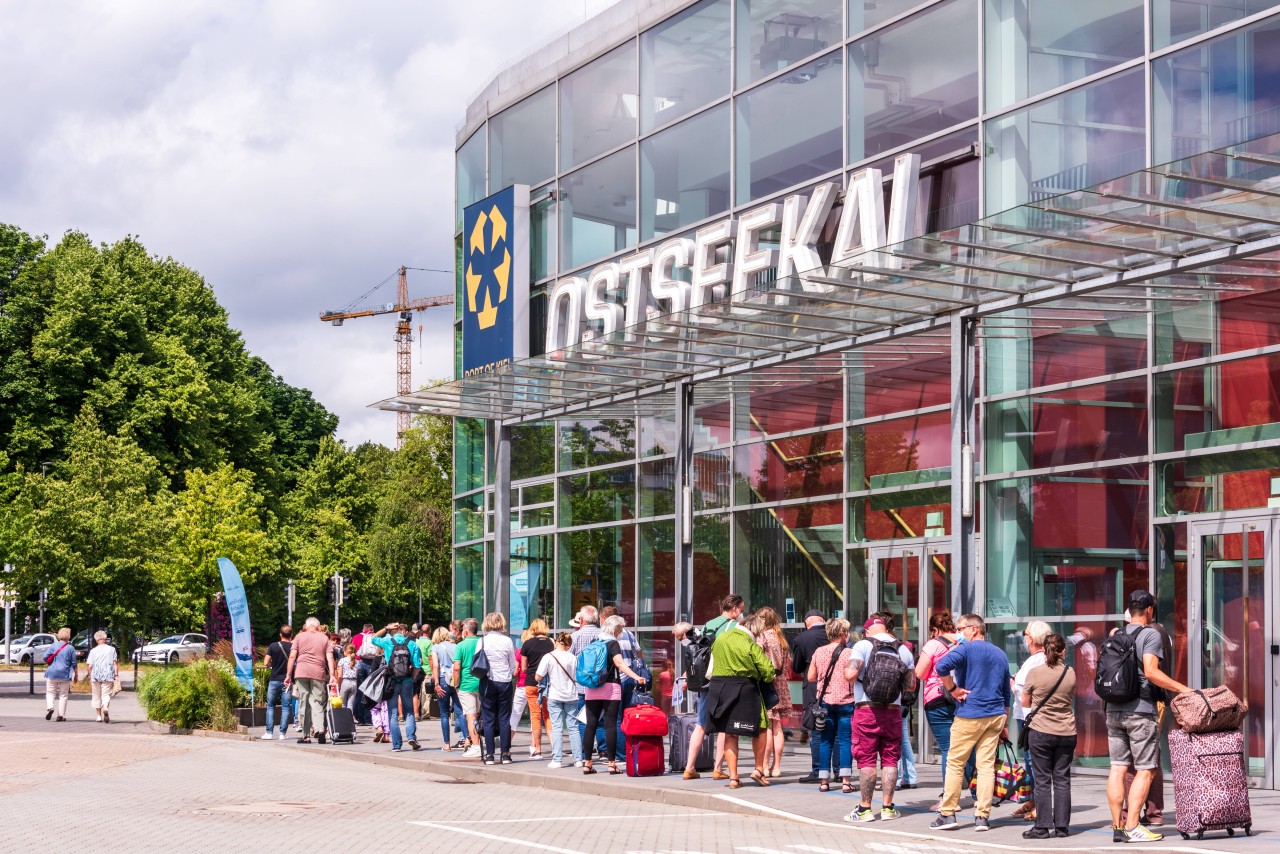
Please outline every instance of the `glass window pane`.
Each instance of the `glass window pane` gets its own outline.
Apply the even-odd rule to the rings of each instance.
[[[734,453],[735,462],[736,502],[741,505],[834,494],[843,490],[843,465],[842,434],[838,431],[820,433],[737,446]]]
[[[641,241],[667,234],[689,224],[728,210],[730,199],[729,152],[729,104],[724,104],[661,132],[641,142]]]
[[[843,376],[837,371],[832,378],[821,382],[786,381],[769,377],[767,373],[757,376],[747,376],[741,382],[736,409],[739,419],[737,434],[740,440],[834,424],[840,421],[843,408]],[[822,369],[813,367],[814,374],[820,373]]]
[[[1158,49],[1268,9],[1274,5],[1274,0],[1152,0],[1153,31],[1153,46]]]
[[[678,445],[678,440],[675,422],[672,418],[650,417],[641,417],[639,421],[640,453],[641,457],[659,456],[674,453]]]
[[[511,541],[510,580],[511,617],[508,630],[514,635],[522,632],[532,620],[541,617],[550,625],[554,625],[554,536],[548,535],[525,537],[513,537]]]
[[[848,411],[850,420],[885,416],[914,409],[948,404],[950,400],[950,355],[945,350],[935,356],[923,356],[913,352],[910,363],[871,369],[849,369]]]
[[[676,623],[674,522],[667,521],[640,525],[639,569],[639,594],[637,612],[637,626],[670,626]]]
[[[855,36],[863,30],[869,29],[922,4],[922,0],[849,0],[848,8],[849,36]]]
[[[991,213],[1089,186],[1141,169],[1145,162],[1143,70],[1139,68],[1105,79],[987,123],[987,155],[984,159],[987,185],[986,208]]]
[[[1156,162],[1165,162],[1280,131],[1280,46],[1280,19],[1273,18],[1237,33],[1155,60],[1153,107]]]
[[[737,514],[736,586],[746,598],[750,607],[782,605],[787,599],[794,599],[799,614],[816,607],[828,615],[843,608],[842,525],[843,515],[840,501],[794,507],[745,511]]]
[[[1241,444],[1275,441],[1280,445],[1280,355],[1270,355],[1156,374],[1156,447],[1158,452],[1197,450]],[[1271,463],[1269,458],[1258,458],[1263,465],[1244,465],[1254,459],[1247,451],[1239,458],[1240,466],[1223,468],[1221,460],[1212,467],[1224,471],[1236,471],[1248,468],[1259,469]],[[1211,466],[1198,464],[1194,466],[1208,470]]]
[[[640,503],[640,516],[645,517],[668,515],[676,512],[674,483],[675,479],[675,458],[667,458],[662,460],[640,463],[639,499]]]
[[[485,128],[481,127],[458,150],[456,154],[456,227],[460,230],[464,208],[486,196],[485,184],[486,172]]]
[[[483,422],[478,420],[457,418],[454,422],[454,492],[459,493],[479,488],[484,485],[484,470],[485,432]]]
[[[742,203],[806,182],[840,167],[842,162],[841,53],[836,51],[808,64],[794,67],[794,71],[737,97],[736,102],[737,188],[736,203]]]
[[[1023,312],[1020,318],[1017,312],[986,321],[989,337],[982,344],[988,394],[998,394],[1141,369],[1146,366],[1147,350],[1146,320],[1144,315],[1131,315],[1098,323],[1072,324],[1055,316],[1032,319]],[[1064,327],[1042,334],[1038,330],[1027,328],[1029,324]],[[1000,320],[1009,321],[1009,327],[1001,330]]]
[[[554,184],[535,193],[535,197],[541,193],[549,190],[545,198],[533,204],[530,211],[530,261],[532,281],[536,282],[553,276],[556,272],[557,226],[557,211]]]
[[[871,497],[850,499],[850,542],[860,543],[908,538],[943,536],[951,531],[950,485],[940,487],[916,490],[889,492]]]
[[[906,152],[920,155],[922,163],[918,195],[920,224],[919,233],[929,234],[962,226],[979,219],[979,188],[981,180],[981,160],[978,154],[978,128],[976,124],[957,132],[911,148]],[[885,176],[892,176],[897,154],[871,162],[870,166],[880,169]],[[891,195],[892,179],[885,181],[886,204]]]
[[[626,466],[617,468],[560,478],[560,506],[559,521],[562,528],[573,526],[628,520],[634,518],[635,494],[635,466]]]
[[[732,465],[730,451],[726,449],[721,449],[693,454],[692,475],[694,509],[698,510],[728,508],[732,502]]]
[[[565,471],[632,460],[635,456],[635,430],[633,420],[605,419],[596,421],[559,422],[560,440],[560,470]]]
[[[736,86],[740,88],[818,53],[841,40],[841,0],[737,0],[737,64]]]
[[[1234,287],[1246,286],[1256,289],[1253,293],[1220,292],[1215,299],[1197,302],[1193,306],[1157,313],[1155,323],[1158,344],[1156,348],[1157,362],[1163,364],[1236,352],[1280,344],[1280,291],[1274,289],[1274,259],[1252,261],[1215,272],[1214,282]],[[1254,276],[1254,272],[1264,274],[1261,278]]]
[[[468,496],[454,501],[454,543],[478,539],[484,536],[484,493],[478,492]]]
[[[564,623],[585,604],[598,608],[614,604],[630,626],[635,623],[635,525],[624,525],[619,527],[599,528],[559,534],[559,613]]]
[[[695,516],[693,538],[692,622],[700,624],[720,615],[720,602],[730,591],[730,560],[731,514],[724,514]]]
[[[994,110],[1090,75],[1142,54],[1144,43],[1144,6],[1142,0],[1076,0],[1068,4],[1050,0],[987,0],[986,41],[987,109]]]
[[[634,139],[636,135],[638,98],[635,42],[631,41],[560,79],[560,169],[565,170]]]
[[[511,430],[511,479],[515,481],[552,474],[555,470],[555,429],[552,423],[514,425]]]
[[[977,0],[952,0],[853,44],[849,50],[849,158],[852,163],[978,116],[978,65]]]
[[[538,184],[554,176],[556,168],[555,133],[555,86],[549,86],[489,119],[491,189],[495,192],[516,183]]]
[[[689,113],[730,92],[730,0],[705,0],[647,30],[641,36],[641,132],[645,133]]]
[[[485,568],[484,543],[477,544],[454,550],[454,605],[453,614],[455,619],[471,618],[482,619],[484,614],[484,574]]]
[[[636,150],[632,147],[587,166],[561,179],[561,271],[567,271],[636,244]]]

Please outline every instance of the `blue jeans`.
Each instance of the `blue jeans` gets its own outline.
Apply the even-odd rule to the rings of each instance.
[[[852,726],[851,721],[854,709],[854,704],[824,704],[828,711],[826,726],[820,731],[816,732],[819,742],[818,772],[820,779],[830,779],[833,755],[833,750],[839,777],[852,777]]]
[[[945,704],[933,709],[929,709],[925,712],[928,725],[941,754],[943,781],[944,789],[951,737],[951,727],[955,714],[955,706]],[[976,764],[972,754],[966,764],[965,773],[966,779],[972,779],[976,774]]]
[[[573,726],[571,719],[576,712],[577,701],[562,701],[548,700],[547,704],[551,730],[552,760],[556,762],[563,762],[563,751],[562,746],[564,730],[569,732],[572,755],[574,762],[583,760],[582,736],[577,726]]]
[[[452,713],[455,729],[461,733],[465,724],[459,699],[455,688],[448,684],[440,685],[443,696],[439,694],[436,695],[440,711],[440,719],[443,742],[446,746],[451,744],[450,719]]]
[[[902,721],[903,733],[901,749],[901,756],[899,763],[898,781],[899,785],[906,784],[914,785],[919,781],[915,763],[914,751],[911,744],[910,733],[909,715],[904,711]]]
[[[387,700],[388,710],[388,720],[393,750],[400,750],[402,746],[402,740],[399,717],[396,711],[396,699],[399,699],[404,712],[405,720],[405,735],[408,741],[416,741],[416,722],[413,712],[413,703],[414,691],[412,677],[392,682],[392,696]]]
[[[266,699],[266,722],[265,731],[271,734],[275,721],[275,708],[276,704],[281,704],[281,716],[280,731],[282,736],[286,733],[290,722],[293,709],[293,699],[290,693],[285,690],[283,681],[270,681],[267,686]]]

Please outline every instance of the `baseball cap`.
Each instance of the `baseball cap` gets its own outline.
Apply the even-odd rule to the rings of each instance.
[[[1143,609],[1155,607],[1155,601],[1153,595],[1148,591],[1143,589],[1132,592],[1129,596],[1128,601],[1128,606],[1130,609],[1134,608]]]
[[[824,618],[824,615],[822,611],[817,609],[812,609],[805,613],[804,618],[806,620],[815,617],[820,618]]]
[[[884,620],[879,617],[871,617],[866,620],[863,627],[864,632],[869,630],[872,626],[877,625],[885,626]]]

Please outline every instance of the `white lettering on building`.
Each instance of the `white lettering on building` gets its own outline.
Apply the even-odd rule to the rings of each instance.
[[[797,194],[698,229],[692,238],[674,237],[657,246],[593,268],[588,278],[569,277],[556,281],[549,293],[545,351],[550,354],[596,337],[622,333],[631,341],[640,335],[656,301],[664,314],[678,312],[716,301],[748,299],[756,293],[761,274],[776,268],[778,301],[788,300],[785,292],[799,287],[808,292],[825,292],[831,286],[809,281],[803,274],[818,271],[832,278],[840,275],[842,267],[858,259],[862,265],[894,268],[900,261],[890,253],[869,253],[873,249],[917,237],[920,156],[908,153],[895,159],[893,187],[887,217],[883,197],[883,176],[880,169],[863,169],[850,177],[834,241],[830,266],[825,270],[817,246],[840,190],[833,181],[816,186],[807,199]],[[768,246],[761,236],[774,228],[779,230],[778,248]]]

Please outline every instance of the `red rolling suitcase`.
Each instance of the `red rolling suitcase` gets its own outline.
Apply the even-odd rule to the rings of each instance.
[[[1168,740],[1173,774],[1177,828],[1185,840],[1193,834],[1200,840],[1206,830],[1224,830],[1233,837],[1235,827],[1243,828],[1246,835],[1250,835],[1252,822],[1248,788],[1248,779],[1243,757],[1244,741],[1240,729],[1210,733],[1188,733],[1182,730],[1170,730]]]
[[[666,714],[655,705],[643,704],[627,708],[623,713],[621,728],[624,734],[632,736],[662,736],[668,733],[668,720]]]
[[[625,734],[626,762],[625,768],[627,776],[635,777],[658,776],[665,774],[665,757],[662,737],[658,736]]]

